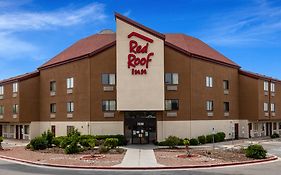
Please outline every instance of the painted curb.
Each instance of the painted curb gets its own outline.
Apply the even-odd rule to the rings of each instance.
[[[60,168],[80,169],[84,169],[111,170],[156,170],[183,169],[188,169],[205,168],[218,167],[222,167],[240,165],[249,165],[259,163],[268,162],[273,161],[278,159],[278,157],[277,156],[273,156],[269,157],[266,159],[249,161],[239,162],[226,163],[218,164],[201,165],[177,166],[154,167],[124,167],[96,166],[78,166],[68,165],[52,164],[36,162],[26,160],[22,159],[13,158],[13,157],[4,156],[0,155],[0,158],[3,159],[15,161],[19,162],[24,163],[35,165]]]

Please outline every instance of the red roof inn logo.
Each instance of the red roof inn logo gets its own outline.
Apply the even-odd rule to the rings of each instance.
[[[149,64],[152,60],[151,57],[154,56],[154,52],[149,52],[148,54],[148,48],[150,43],[154,43],[152,39],[138,33],[134,32],[133,32],[128,35],[128,38],[130,38],[134,36],[143,40],[147,42],[145,45],[141,45],[136,41],[132,39],[130,40],[129,45],[129,49],[128,60],[127,65],[128,63],[128,68],[132,70],[131,71],[132,75],[142,75],[147,74],[147,69],[149,68]],[[144,55],[145,53],[145,57]]]

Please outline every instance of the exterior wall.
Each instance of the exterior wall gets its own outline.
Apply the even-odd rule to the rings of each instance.
[[[16,97],[13,97],[12,86],[13,83],[7,83],[9,84],[4,84],[4,98],[0,100],[0,105],[3,105],[4,107],[4,114],[2,119],[0,119],[0,122],[18,122],[20,117],[18,113],[16,116],[16,118],[15,119],[13,115],[13,111],[12,109],[14,104],[18,104],[19,106],[19,93],[21,92],[20,85],[18,87],[18,92]],[[19,108],[21,108],[20,105]]]
[[[239,119],[239,84],[238,69],[228,67],[217,64],[212,63],[197,59],[191,59],[191,79],[190,83],[191,89],[191,103],[190,101],[191,109],[191,120],[209,120],[211,119],[216,120],[228,120]],[[214,110],[213,112],[214,116],[210,117],[207,116],[206,105],[206,100],[212,100],[214,103]],[[224,114],[223,102],[229,102],[230,106],[229,116],[225,117]],[[229,80],[229,94],[227,95],[224,94],[223,84],[223,80]],[[213,77],[213,88],[206,87],[206,76],[210,76]]]
[[[117,28],[116,35],[116,45],[117,53],[116,57],[117,67],[116,71],[117,73],[117,110],[122,111],[128,110],[126,111],[164,110],[164,41],[125,22],[117,18],[116,21]],[[134,36],[133,39],[143,46],[144,46],[148,43],[148,53],[139,53],[135,55],[140,58],[146,58],[151,52],[155,54],[149,58],[152,60],[148,63],[147,74],[141,75],[132,75],[131,70],[126,63],[128,63],[129,45],[130,40],[127,36],[132,32],[136,32],[147,37],[152,39],[154,43],[149,43]],[[145,65],[141,66],[139,65],[134,68],[137,69],[144,69],[147,67]]]
[[[157,139],[158,141],[162,141],[166,138],[171,135],[180,137],[181,138],[196,138],[201,135],[205,135],[212,134],[214,128],[216,133],[217,132],[225,132],[226,136],[226,139],[231,139],[234,134],[233,133],[233,128],[235,123],[239,123],[239,136],[240,138],[244,138],[248,136],[248,131],[247,129],[248,125],[248,121],[246,120],[193,120],[191,121],[158,121],[157,124]]]
[[[90,119],[90,72],[89,59],[84,59],[82,60],[43,70],[40,73],[40,121],[89,121]],[[67,89],[66,80],[70,77],[74,77],[74,84],[73,93],[67,95]],[[74,101],[74,112],[72,118],[67,118],[67,101]],[[50,119],[50,103],[56,103],[57,112],[55,118]],[[56,81],[56,96],[50,96],[50,81]]]
[[[271,96],[271,103],[274,103],[275,105],[275,115],[274,117],[271,113],[271,119],[274,120],[281,120],[281,82],[275,82],[275,91],[274,96]]]
[[[258,80],[244,75],[239,75],[239,90],[240,92],[239,97],[240,117],[242,119],[254,120],[258,120],[259,114],[259,110],[260,106],[259,99],[260,98],[258,94],[259,94],[260,89]],[[263,105],[262,108],[263,110]]]

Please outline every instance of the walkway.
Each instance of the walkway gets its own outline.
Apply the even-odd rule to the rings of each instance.
[[[154,167],[161,166],[163,165],[158,164],[156,160],[155,155],[153,149],[156,147],[153,145],[130,145],[126,147],[127,151],[123,160],[121,164],[115,166],[120,167]]]

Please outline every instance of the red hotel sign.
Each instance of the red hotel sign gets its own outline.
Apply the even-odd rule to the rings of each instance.
[[[143,40],[147,42],[145,45],[141,45],[136,41],[132,39],[129,42],[129,49],[128,60],[127,64],[129,69],[131,69],[131,74],[134,75],[142,75],[147,74],[147,69],[149,68],[149,64],[152,60],[151,57],[154,56],[154,52],[150,52],[148,53],[149,44],[154,42],[153,41],[153,40],[141,34],[134,32],[133,32],[128,35],[128,38],[130,38],[134,36]],[[141,54],[141,58],[140,56]],[[141,69],[140,67],[141,65]]]

